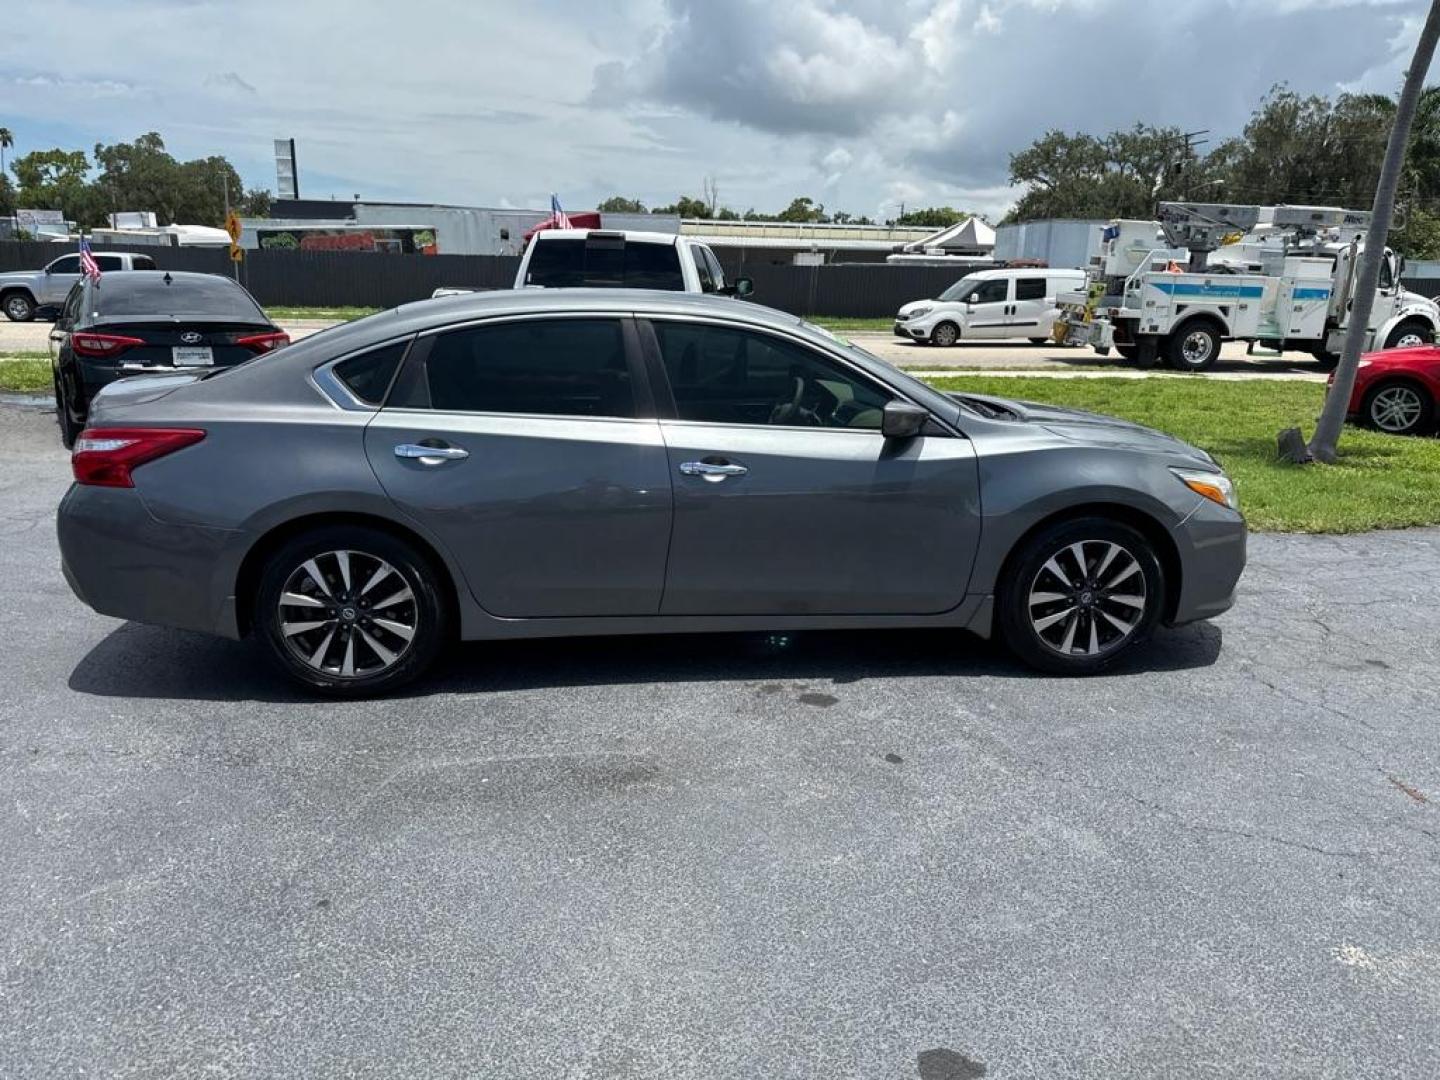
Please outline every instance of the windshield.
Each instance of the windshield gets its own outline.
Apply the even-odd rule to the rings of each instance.
[[[961,279],[941,293],[938,299],[946,301],[955,301],[962,300],[974,292],[980,283],[978,279],[971,277]]]

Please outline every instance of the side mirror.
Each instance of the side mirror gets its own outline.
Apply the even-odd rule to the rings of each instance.
[[[892,400],[883,407],[881,433],[885,438],[906,439],[918,436],[931,416],[927,410],[905,401]]]
[[[733,294],[737,297],[745,297],[751,295],[754,290],[752,278],[744,277],[740,277],[735,280],[733,288]]]
[[[61,305],[51,304],[43,304],[34,308],[33,313],[33,317],[43,321],[55,321],[60,317],[62,310]]]

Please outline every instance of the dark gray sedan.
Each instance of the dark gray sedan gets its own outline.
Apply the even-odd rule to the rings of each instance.
[[[1156,626],[1207,618],[1227,610],[1244,564],[1246,531],[1230,482],[1207,454],[1156,431],[1090,414],[978,396],[943,394],[797,318],[729,299],[618,290],[501,292],[417,302],[331,330],[233,369],[122,379],[95,397],[57,523],[66,576],[79,598],[106,615],[236,637],[255,633],[286,672],[313,688],[347,696],[384,692],[422,673],[446,640],[732,630],[935,626],[999,634],[1022,659],[1051,673],[1092,673],[1145,640]]]

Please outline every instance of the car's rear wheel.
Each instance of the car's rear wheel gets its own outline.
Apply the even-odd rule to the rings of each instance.
[[[959,329],[955,324],[948,322],[942,322],[933,328],[930,337],[931,344],[941,347],[950,347],[955,345],[959,339],[960,335]]]
[[[441,593],[441,578],[425,557],[411,545],[383,531],[359,526],[336,526],[305,533],[284,544],[264,563],[254,611],[255,625],[271,656],[289,675],[314,690],[345,697],[370,696],[390,691],[419,676],[433,661],[448,634],[447,608]]]
[[[1031,337],[1027,339],[1031,345],[1040,346],[1050,343],[1051,339],[1044,337]]]
[[[1165,602],[1165,583],[1160,561],[1150,541],[1135,529],[1106,517],[1086,517],[1063,521],[1046,528],[1027,540],[1009,561],[998,597],[998,619],[1003,639],[1023,661],[1041,670],[1057,674],[1084,675],[1099,671],[1151,636]]]
[[[1362,405],[1362,417],[1368,425],[1385,433],[1399,435],[1417,435],[1426,433],[1434,427],[1435,415],[1435,403],[1429,395],[1417,385],[1402,381],[1391,381],[1378,384],[1367,392]]]
[[[26,322],[32,320],[34,313],[34,305],[29,296],[20,292],[12,292],[4,295],[0,302],[0,306],[9,320],[16,322]]]

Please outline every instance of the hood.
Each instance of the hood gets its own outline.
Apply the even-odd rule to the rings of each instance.
[[[997,419],[1040,426],[1052,434],[1077,443],[1160,454],[1185,460],[1206,468],[1219,468],[1210,454],[1161,431],[1121,419],[1055,405],[952,392],[949,396],[965,404],[987,406],[998,410]]]
[[[34,270],[36,271],[16,271],[0,272],[0,282],[28,280],[42,273],[42,271]]]
[[[906,315],[921,307],[932,307],[942,302],[934,299],[928,299],[909,302],[901,306],[899,310],[899,314]]]

